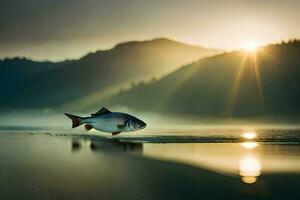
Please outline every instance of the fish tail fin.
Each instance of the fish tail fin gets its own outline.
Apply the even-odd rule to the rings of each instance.
[[[77,116],[70,114],[66,113],[64,114],[72,120],[72,128],[78,127],[79,126],[83,124],[84,123],[83,119],[85,118]]]

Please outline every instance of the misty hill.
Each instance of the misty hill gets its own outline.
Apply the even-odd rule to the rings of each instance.
[[[0,90],[1,94],[0,103],[3,103],[5,97],[8,98],[12,95],[18,92],[18,91],[27,80],[42,73],[64,65],[65,64],[69,63],[69,61],[59,62],[55,63],[46,61],[44,62],[39,62],[24,58],[14,58],[8,59],[0,60],[0,67],[1,71],[0,76]]]
[[[130,90],[121,90],[119,94],[107,100],[105,104],[117,106],[123,106],[142,111],[156,111],[160,113],[166,112],[208,116],[238,116],[285,115],[300,114],[300,40],[295,40],[287,43],[276,44],[263,47],[255,54],[239,51],[226,53],[203,59],[199,61],[185,66],[159,80],[146,83],[142,82],[135,84]]]
[[[15,108],[20,107],[24,108],[41,107],[56,107],[67,102],[78,99],[96,91],[98,92],[110,87],[125,84],[135,80],[140,80],[156,76],[158,77],[175,70],[182,65],[206,56],[215,54],[220,51],[213,49],[208,49],[196,46],[193,46],[162,38],[148,41],[132,42],[121,43],[117,45],[112,49],[104,51],[98,51],[87,55],[78,60],[69,63],[63,66],[39,73],[28,80],[18,90],[18,94],[11,98],[4,104],[6,108]]]

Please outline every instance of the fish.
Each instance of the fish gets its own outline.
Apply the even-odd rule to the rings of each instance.
[[[120,112],[112,112],[106,108],[104,107],[97,112],[90,115],[92,116],[86,117],[82,117],[67,113],[63,113],[72,120],[72,128],[74,128],[79,127],[79,126],[84,124],[85,129],[86,131],[90,131],[91,129],[95,129],[99,131],[110,133],[113,135],[111,136],[117,135],[123,132],[128,132],[137,131],[145,128],[147,125],[145,122],[129,114]]]

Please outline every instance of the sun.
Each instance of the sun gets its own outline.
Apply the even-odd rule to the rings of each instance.
[[[258,42],[253,40],[254,41],[249,41],[244,43],[243,48],[246,52],[250,53],[254,53],[258,50],[259,46]]]

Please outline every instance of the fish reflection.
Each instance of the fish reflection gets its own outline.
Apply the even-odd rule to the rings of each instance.
[[[254,183],[257,181],[257,177],[260,176],[262,167],[260,162],[256,157],[252,155],[249,155],[245,157],[239,162],[239,175],[240,175],[243,182],[250,184]]]
[[[121,142],[117,140],[101,140],[89,139],[88,141],[90,149],[93,152],[100,152],[117,153],[121,153],[128,152],[138,154],[142,154],[143,150],[143,144],[141,143],[137,143]],[[74,139],[73,138],[71,147],[73,152],[77,152],[81,150],[83,145],[82,145],[81,141]]]
[[[72,142],[72,152],[75,152],[80,151],[80,150],[82,146],[81,147],[81,142],[79,140],[75,139],[73,139]]]

